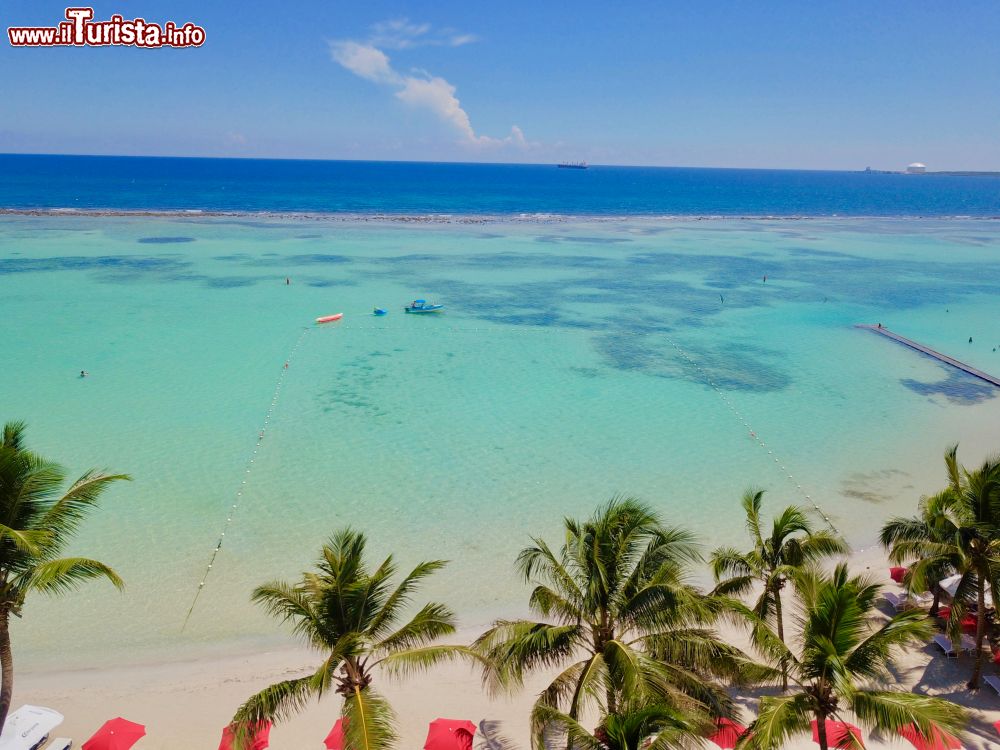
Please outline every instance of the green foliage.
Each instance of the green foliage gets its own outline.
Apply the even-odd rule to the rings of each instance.
[[[616,498],[602,506],[585,522],[565,518],[565,542],[557,553],[543,540],[537,539],[519,554],[517,564],[524,577],[533,587],[529,601],[532,611],[545,620],[497,621],[473,645],[487,661],[483,682],[494,691],[518,689],[530,673],[561,667],[561,671],[539,697],[532,715],[533,744],[540,749],[557,716],[565,716],[564,727],[568,733],[586,706],[596,707],[610,717],[626,704],[660,705],[663,710],[723,715],[733,710],[727,693],[713,678],[721,675],[738,683],[750,670],[751,662],[743,653],[721,641],[712,627],[723,607],[719,601],[702,593],[688,582],[689,567],[700,560],[698,546],[689,531],[665,526],[647,506],[631,498]]]
[[[302,710],[312,698],[318,699],[332,689],[344,697],[342,715],[345,720],[345,747],[349,750],[388,750],[396,743],[395,718],[390,705],[371,688],[374,668],[403,675],[446,661],[463,658],[478,661],[480,656],[467,647],[435,644],[437,639],[455,632],[453,612],[443,605],[429,602],[404,622],[403,617],[421,581],[444,566],[444,561],[421,562],[395,586],[391,585],[397,571],[391,555],[372,571],[365,560],[366,536],[349,528],[336,533],[322,549],[315,571],[305,572],[296,584],[278,581],[259,586],[251,597],[271,615],[290,625],[294,634],[326,657],[313,674],[273,685],[249,698],[237,711],[233,720],[238,745],[247,741],[259,721],[279,722]]]
[[[103,492],[114,482],[129,479],[126,475],[89,471],[62,491],[66,475],[61,466],[27,450],[25,438],[26,425],[22,422],[9,422],[4,425],[0,442],[0,640],[6,642],[9,637],[8,623],[11,615],[21,616],[28,595],[33,592],[54,595],[70,593],[87,580],[104,577],[120,590],[124,584],[116,572],[101,562],[83,557],[61,557],[87,514],[95,508]],[[9,650],[0,648],[0,659],[3,663],[4,682],[0,704],[0,729],[5,721],[9,706],[13,675]]]
[[[891,560],[898,563],[912,562],[907,581],[910,590],[922,591],[932,587],[937,593],[937,582],[953,572],[960,575],[950,613],[949,630],[953,638],[959,638],[962,620],[973,605],[977,610],[976,659],[968,687],[977,690],[980,686],[985,628],[985,596],[988,591],[995,602],[1000,600],[1000,469],[1000,459],[988,458],[978,469],[970,470],[958,464],[956,445],[945,453],[947,487],[937,494],[921,500],[919,517],[891,519],[882,529],[881,541],[889,550]]]
[[[811,721],[844,720],[848,711],[861,724],[891,733],[912,722],[927,737],[936,728],[960,736],[967,718],[965,710],[943,699],[891,690],[893,681],[890,669],[900,650],[925,644],[931,633],[931,627],[919,611],[901,612],[885,623],[875,608],[880,587],[864,577],[850,577],[846,565],[839,565],[829,576],[809,569],[798,573],[799,607],[795,618],[800,635],[794,651],[777,639],[763,620],[757,619],[751,632],[760,651],[773,661],[785,665],[794,685],[792,694],[761,699],[758,717],[751,726],[752,734],[741,739],[740,747],[757,750],[777,750],[793,735],[811,731]]]

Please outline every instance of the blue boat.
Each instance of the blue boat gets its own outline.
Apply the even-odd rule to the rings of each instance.
[[[417,314],[422,313],[431,313],[440,311],[445,306],[441,304],[428,304],[424,299],[417,299],[407,306],[404,309],[406,313],[413,313]]]
[[[387,310],[380,308],[376,307],[373,312],[373,315],[378,316],[383,316],[387,314]]]

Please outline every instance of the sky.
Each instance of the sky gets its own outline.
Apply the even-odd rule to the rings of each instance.
[[[6,39],[7,26],[52,26],[65,19],[66,3],[47,0],[0,0],[0,152],[541,163],[569,160],[604,164],[824,169],[900,169],[917,160],[934,169],[1000,170],[1000,2],[844,1],[834,3],[770,2],[537,0],[411,2],[316,0],[264,4],[214,0],[126,0],[93,3],[97,21],[113,15],[205,27],[203,47],[178,49],[111,47],[13,48]]]

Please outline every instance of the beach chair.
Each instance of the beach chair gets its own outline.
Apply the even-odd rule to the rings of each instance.
[[[925,592],[917,594],[910,594],[910,598],[914,605],[920,607],[929,607],[933,602],[934,597],[932,593],[926,590]]]
[[[940,648],[948,658],[956,658],[959,654],[948,637],[942,634],[936,634],[931,641]]]
[[[909,604],[909,600],[907,594],[899,594],[892,592],[884,592],[883,597],[893,608],[896,612],[900,612],[908,608]]]
[[[61,737],[53,740],[44,750],[70,750],[73,744],[71,739]]]
[[[983,678],[985,683],[991,687],[999,696],[1000,694],[1000,677],[989,675]]]

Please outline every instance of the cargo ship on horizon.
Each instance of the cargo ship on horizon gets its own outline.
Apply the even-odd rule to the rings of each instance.
[[[589,165],[584,161],[579,162],[565,162],[557,164],[557,168],[570,169],[587,169]]]

